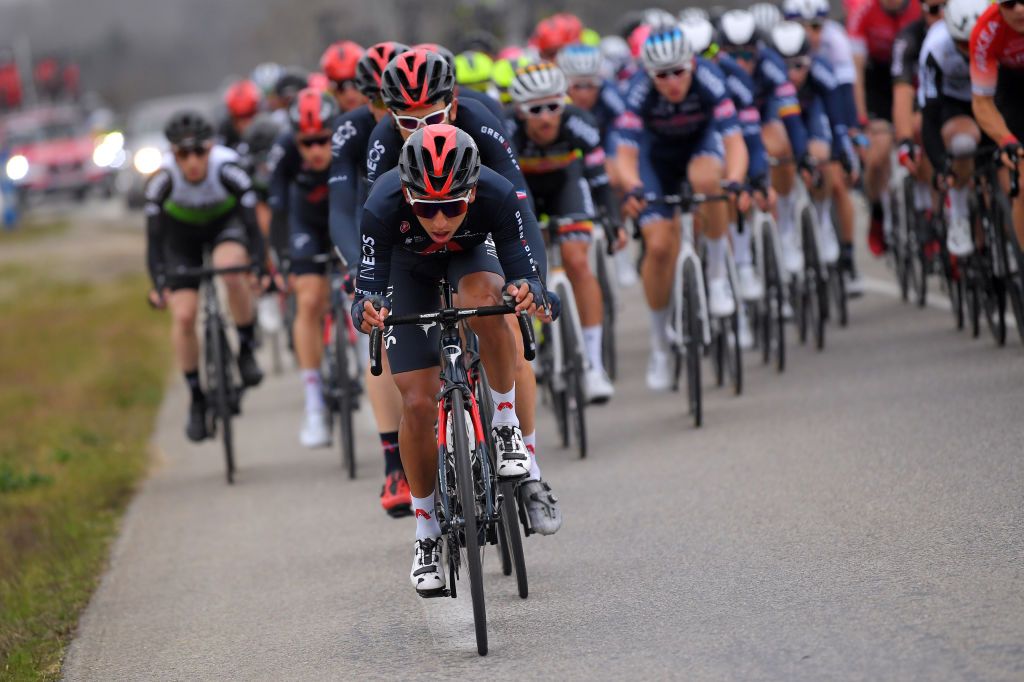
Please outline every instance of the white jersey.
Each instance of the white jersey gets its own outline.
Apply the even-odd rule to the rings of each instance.
[[[208,171],[204,179],[196,183],[188,182],[183,175],[172,153],[165,154],[161,168],[148,179],[145,194],[147,202],[146,213],[153,215],[163,212],[183,222],[195,224],[205,224],[222,217],[233,210],[239,202],[247,208],[255,205],[256,198],[249,175],[238,165],[240,156],[232,149],[215,144],[210,150]]]
[[[965,102],[971,102],[970,64],[967,57],[957,49],[944,21],[937,21],[928,31],[924,40],[919,58],[919,75],[918,102],[922,108],[926,101],[946,97]]]
[[[839,85],[854,84],[856,77],[856,70],[853,58],[853,51],[851,42],[844,28],[834,20],[829,19],[824,22],[821,32],[819,49],[812,55],[822,58],[831,66],[837,81]]]
[[[201,182],[193,184],[185,180],[172,152],[165,153],[162,168],[170,174],[171,190],[167,199],[179,206],[190,208],[203,208],[220,204],[233,195],[221,180],[221,170],[226,163],[238,163],[240,157],[236,151],[224,146],[214,144],[209,153],[209,168],[205,178]]]

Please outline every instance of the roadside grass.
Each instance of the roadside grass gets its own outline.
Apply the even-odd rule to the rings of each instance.
[[[27,216],[16,229],[10,230],[0,228],[0,246],[7,245],[28,243],[47,238],[58,236],[68,231],[70,227],[70,222],[66,220],[37,220]]]
[[[162,396],[169,354],[165,316],[155,315],[141,302],[146,283],[140,274],[100,283],[55,281],[26,266],[0,266],[0,449],[0,680],[58,679],[64,650],[98,580],[121,515],[148,461],[148,442]]]

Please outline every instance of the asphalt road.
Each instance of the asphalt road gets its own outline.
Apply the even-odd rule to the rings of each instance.
[[[196,679],[493,679],[1024,680],[1024,540],[1022,536],[1024,351],[1015,339],[1005,350],[953,330],[951,315],[935,309],[916,310],[881,292],[852,303],[850,328],[830,331],[826,352],[797,347],[792,333],[789,369],[781,376],[747,356],[747,392],[738,399],[717,388],[707,391],[705,428],[691,428],[680,394],[651,394],[643,387],[647,322],[641,310],[624,310],[621,331],[622,376],[614,402],[590,411],[592,455],[584,462],[553,446],[553,420],[541,418],[540,460],[563,504],[566,524],[556,536],[526,540],[531,596],[520,601],[512,579],[502,577],[493,552],[485,559],[491,654],[481,659],[475,651],[468,589],[459,600],[417,598],[408,582],[413,521],[388,519],[377,503],[383,465],[369,419],[361,420],[358,481],[344,479],[335,449],[307,451],[297,445],[302,393],[296,374],[273,377],[247,397],[238,427],[240,471],[235,487],[225,486],[219,445],[191,446],[183,438],[185,393],[176,379],[158,419],[155,469],[127,514],[110,567],[82,621],[63,670],[69,680]]]

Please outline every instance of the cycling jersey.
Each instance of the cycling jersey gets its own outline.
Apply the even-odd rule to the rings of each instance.
[[[601,132],[601,144],[609,156],[614,156],[617,143],[614,132],[616,119],[625,111],[626,106],[623,97],[616,84],[609,81],[603,81],[595,104],[588,112],[595,120],[596,124]]]
[[[496,119],[502,120],[503,116],[502,106],[499,101],[484,93],[468,87],[459,87],[457,90],[457,95],[460,103],[471,100],[483,105]]]
[[[1020,104],[1021,93],[1024,89],[1024,34],[1018,33],[1008,26],[1001,16],[999,5],[995,4],[988,8],[981,16],[971,35],[969,44],[972,93],[981,96],[994,96],[996,105],[1011,133],[1019,139],[1024,139],[1024,108]]]
[[[374,185],[366,202],[361,221],[361,256],[353,310],[361,311],[366,296],[387,296],[392,314],[401,315],[427,312],[438,309],[437,281],[444,276],[457,290],[460,279],[465,275],[483,271],[500,274],[507,283],[526,278],[539,286],[540,280],[525,236],[531,230],[539,232],[535,219],[519,196],[521,192],[498,173],[483,166],[476,189],[476,196],[461,226],[446,243],[436,243],[424,230],[405,199],[397,168],[384,173]],[[392,372],[397,373],[437,366],[438,326],[389,327],[384,342]]]
[[[488,109],[471,98],[459,104],[456,117],[450,124],[470,134],[478,146],[482,164],[503,176],[520,192],[529,213],[527,186],[509,139],[501,122],[489,113]],[[378,123],[372,132],[366,150],[365,164],[367,181],[372,187],[377,177],[397,166],[399,155],[403,142],[392,117],[388,115]],[[528,223],[527,239],[540,265],[540,273],[546,273],[546,258],[543,239],[534,219]]]
[[[271,172],[271,178],[268,203],[272,211],[270,242],[279,255],[293,259],[291,271],[296,274],[323,273],[327,264],[313,264],[309,259],[330,250],[328,219],[328,185],[329,169],[317,171],[307,167],[291,132],[280,135],[271,151],[268,161]]]
[[[792,150],[796,158],[802,158],[806,152],[807,133],[803,122],[795,88],[788,78],[785,62],[776,51],[762,46],[758,51],[755,67],[750,77],[753,82],[754,102],[760,113],[762,121],[767,122],[781,119],[785,126]]]
[[[854,84],[856,80],[856,67],[854,62],[851,42],[844,28],[836,21],[829,19],[822,25],[819,49],[811,55],[822,58],[830,65],[835,76],[843,105],[842,109],[846,114],[846,121],[849,128],[857,128],[857,116],[854,92]]]
[[[329,221],[331,240],[340,249],[346,261],[354,268],[359,259],[358,213],[364,203],[368,188],[366,177],[367,144],[377,122],[368,106],[364,105],[339,117],[332,140],[332,160],[329,172],[328,186],[329,194]]]
[[[945,23],[940,21],[931,27],[924,41],[919,59],[920,83],[918,91],[922,114],[922,138],[924,149],[933,166],[941,169],[945,166],[946,151],[941,131],[944,124],[954,116],[972,116],[970,69],[968,57],[957,49]]]
[[[893,46],[891,67],[890,71],[893,83],[916,86],[918,82],[918,64],[923,42],[928,29],[924,17],[903,28],[895,40]]]
[[[224,146],[233,149],[238,150],[243,141],[242,136],[237,130],[229,116],[224,116],[220,122],[217,129],[217,134],[218,142]]]
[[[748,73],[727,55],[722,54],[715,62],[725,75],[726,83],[730,95],[736,107],[749,157],[748,176],[754,186],[763,186],[768,170],[768,161],[761,135],[761,115],[754,103],[753,90],[753,82]]]
[[[507,124],[513,144],[518,151],[518,161],[536,203],[540,194],[549,197],[569,192],[572,196],[572,209],[567,208],[564,200],[556,210],[559,217],[578,217],[583,222],[595,217],[595,202],[612,219],[617,218],[617,208],[605,168],[605,153],[601,143],[601,134],[592,116],[578,107],[567,105],[562,112],[558,136],[552,143],[542,146],[530,139],[526,132],[526,127],[513,118]],[[579,230],[589,234],[589,224]],[[551,211],[543,211],[537,206],[537,213]],[[544,201],[548,206],[554,202]],[[575,179],[584,178],[582,183]]]
[[[833,159],[846,159],[848,163],[853,164],[855,155],[851,140],[848,134],[847,115],[843,108],[843,102],[837,81],[828,63],[819,58],[812,58],[807,77],[798,94],[802,110],[806,108],[805,121],[811,137],[827,142],[831,145]]]
[[[233,150],[214,144],[208,156],[208,173],[199,183],[190,183],[184,178],[171,152],[165,155],[160,169],[149,178],[145,190],[147,225],[147,266],[155,289],[167,285],[173,288],[194,288],[198,286],[198,278],[181,278],[168,271],[179,265],[193,268],[202,264],[203,248],[230,240],[246,244],[254,255],[254,262],[262,263],[263,241],[258,228],[253,208],[257,202],[250,178],[238,164],[239,157]]]
[[[914,0],[908,0],[903,10],[895,14],[885,11],[878,0],[866,0],[853,11],[848,20],[848,31],[854,53],[864,55],[870,64],[890,66],[893,59],[893,46],[900,31],[922,17],[920,3]]]

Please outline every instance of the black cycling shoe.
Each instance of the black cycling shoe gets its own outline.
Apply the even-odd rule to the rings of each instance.
[[[238,362],[238,366],[243,385],[246,387],[254,387],[260,384],[263,379],[263,373],[258,364],[252,351],[243,351],[239,353]]]
[[[186,427],[186,434],[189,440],[193,442],[200,442],[204,440],[208,437],[207,424],[207,413],[205,400],[195,400],[190,404],[189,415]]]

